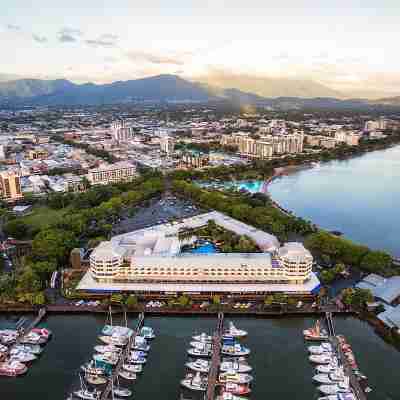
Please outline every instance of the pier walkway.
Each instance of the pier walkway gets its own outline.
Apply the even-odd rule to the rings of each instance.
[[[344,371],[345,375],[349,377],[349,382],[354,394],[358,400],[365,400],[367,399],[366,395],[361,386],[359,381],[356,376],[347,359],[343,352],[338,339],[336,335],[335,330],[333,319],[331,313],[326,313],[326,317],[330,339],[330,341],[338,356],[340,362],[343,366]]]
[[[204,398],[206,400],[213,400],[215,396],[215,391],[221,359],[221,342],[223,333],[224,315],[221,311],[218,315],[218,321],[216,330],[213,336],[213,342],[212,353],[211,364],[209,372],[208,381],[207,391]]]
[[[100,400],[108,400],[113,386],[116,379],[118,375],[121,370],[123,365],[131,350],[131,345],[136,336],[139,335],[144,322],[144,313],[142,312],[139,316],[137,324],[133,334],[129,339],[128,343],[125,347],[122,353],[118,363],[112,374],[106,387],[102,393]]]

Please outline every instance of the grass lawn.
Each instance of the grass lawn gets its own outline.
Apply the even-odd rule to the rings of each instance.
[[[55,223],[61,219],[66,211],[66,209],[56,210],[50,208],[45,206],[40,206],[33,209],[31,214],[27,216],[23,219],[25,223],[33,227],[41,229],[45,227],[51,223]]]

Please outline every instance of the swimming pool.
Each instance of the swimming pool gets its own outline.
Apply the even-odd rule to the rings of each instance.
[[[209,182],[197,183],[201,187],[207,188],[222,189],[226,189],[245,190],[252,194],[262,192],[263,188],[264,182],[263,180],[256,180],[252,181],[245,181],[229,182],[219,183]]]
[[[188,251],[188,253],[195,254],[202,254],[215,253],[217,252],[217,248],[212,243],[208,243],[201,245],[194,249]]]

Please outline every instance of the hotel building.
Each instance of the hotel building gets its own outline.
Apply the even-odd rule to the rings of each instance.
[[[114,122],[111,127],[112,135],[113,139],[119,142],[122,142],[127,141],[132,139],[134,134],[133,128],[127,126],[124,120]]]
[[[89,182],[93,185],[100,184],[107,184],[133,180],[136,176],[136,166],[128,162],[118,162],[118,163],[103,165],[98,168],[89,170],[88,174],[88,178]]]
[[[90,268],[78,286],[78,290],[95,291],[123,291],[169,293],[180,293],[184,292],[209,294],[214,293],[263,293],[282,292],[302,294],[310,294],[319,287],[319,282],[312,270],[313,257],[300,243],[288,243],[281,247],[274,236],[215,211],[186,219],[179,223],[160,225],[117,236],[106,242],[102,242],[90,255]],[[199,228],[206,225],[212,219],[217,225],[241,235],[246,235],[255,241],[262,253],[221,253],[195,254],[181,252],[182,246],[191,242],[196,238],[181,240],[179,233],[184,230]]]

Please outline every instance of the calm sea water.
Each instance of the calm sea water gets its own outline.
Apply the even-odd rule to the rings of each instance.
[[[315,322],[311,318],[272,319],[240,318],[234,321],[238,327],[247,330],[249,334],[245,341],[252,351],[249,361],[253,368],[254,381],[251,399],[308,400],[318,398],[318,394],[312,381],[313,369],[307,360],[307,350],[301,334],[302,330]],[[41,358],[34,363],[26,376],[18,378],[0,378],[0,389],[1,399],[14,400],[62,400],[76,384],[78,367],[91,356],[94,344],[104,322],[103,318],[91,315],[73,316],[60,316],[49,316],[44,324],[54,332],[54,337],[48,344]],[[184,364],[187,359],[186,352],[190,338],[194,332],[212,331],[216,323],[216,318],[188,318],[161,317],[146,319],[146,324],[152,326],[157,332],[144,372],[133,386],[135,400],[177,400],[181,392],[179,382],[185,374]],[[352,346],[361,370],[369,377],[369,384],[375,390],[367,397],[372,400],[398,400],[400,395],[400,382],[398,378],[398,366],[400,362],[400,353],[380,339],[367,324],[353,318],[337,318],[336,323],[337,332],[345,335]],[[0,326],[12,325],[13,321],[0,317]],[[133,327],[136,320],[130,318],[129,325]]]
[[[297,215],[310,220],[323,228],[341,231],[349,238],[372,248],[385,250],[396,256],[400,256],[400,146],[385,150],[374,152],[353,159],[342,161],[334,161],[323,164],[319,167],[301,171],[275,180],[269,187],[269,191],[273,199],[287,209],[292,211]]]

